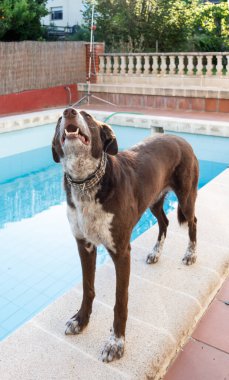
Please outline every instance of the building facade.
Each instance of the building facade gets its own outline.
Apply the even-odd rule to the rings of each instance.
[[[47,0],[47,7],[49,14],[41,19],[42,24],[47,26],[51,24],[59,27],[72,27],[78,24],[79,26],[82,22],[82,15],[81,11],[83,7],[82,0]]]

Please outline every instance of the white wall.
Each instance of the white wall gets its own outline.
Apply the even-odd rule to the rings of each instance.
[[[83,7],[82,6],[82,0],[48,0],[47,4],[47,8],[50,12],[52,7],[63,7],[63,19],[61,20],[51,20],[51,18],[50,14],[45,17],[41,18],[41,23],[45,25],[50,25],[50,22],[51,23],[57,26],[72,26],[78,24],[80,25],[82,22],[82,15],[80,11]]]

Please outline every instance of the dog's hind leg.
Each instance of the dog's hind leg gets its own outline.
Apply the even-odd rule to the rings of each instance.
[[[195,205],[197,194],[199,172],[198,163],[197,159],[194,156],[194,160],[187,166],[181,165],[176,169],[175,178],[173,189],[177,196],[179,205],[178,206],[178,220],[180,224],[188,223],[189,238],[189,242],[188,247],[184,256],[182,260],[185,265],[190,265],[196,262],[196,243],[197,223],[197,219],[195,215]]]
[[[151,211],[157,219],[158,220],[159,230],[158,238],[156,243],[151,253],[148,254],[146,261],[148,264],[155,263],[159,260],[159,258],[162,253],[163,246],[167,231],[167,229],[169,222],[167,218],[163,209],[163,205],[166,194],[164,194],[160,200],[149,208]]]
[[[182,196],[178,196],[179,205],[178,208],[178,219],[180,223],[181,224],[186,222],[188,223],[189,241],[188,247],[184,256],[182,260],[185,265],[190,265],[196,262],[196,243],[197,223],[197,219],[195,215],[195,206],[196,194],[196,190],[195,190],[191,192],[187,198]]]
[[[79,334],[88,323],[92,309],[92,304],[95,296],[94,285],[95,274],[96,262],[96,247],[89,243],[84,240],[77,240],[78,248],[81,261],[83,277],[83,298],[81,306],[79,311],[66,323],[65,335],[73,334]]]

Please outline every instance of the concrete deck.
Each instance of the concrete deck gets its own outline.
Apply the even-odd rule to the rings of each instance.
[[[90,323],[86,330],[79,336],[64,336],[65,322],[73,315],[80,305],[82,292],[81,285],[78,285],[13,334],[0,344],[0,380],[10,380],[53,379],[58,380],[85,379],[162,379],[169,364],[191,334],[195,326],[229,273],[229,237],[228,233],[229,189],[229,168],[199,191],[197,205],[198,231],[198,260],[192,267],[186,267],[181,262],[188,240],[187,230],[178,226],[176,219],[176,211],[169,214],[170,224],[163,254],[156,265],[146,265],[145,259],[157,236],[157,224],[152,228],[135,240],[132,245],[132,267],[129,294],[129,315],[127,324],[125,353],[123,358],[110,364],[103,364],[99,358],[101,350],[109,334],[109,330],[112,326],[115,285],[114,269],[110,260],[96,272],[96,297]]]

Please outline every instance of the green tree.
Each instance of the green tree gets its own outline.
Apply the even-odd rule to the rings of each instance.
[[[209,45],[214,50],[219,50],[227,48],[229,39],[228,30],[228,11],[227,2],[224,0],[219,4],[206,3],[200,0],[100,0],[94,1],[88,0],[84,0],[85,9],[83,13],[85,25],[90,29],[92,3],[95,3],[95,18],[97,26],[95,37],[96,40],[105,41],[107,51],[154,51],[157,44],[160,51],[203,50],[209,49]]]
[[[1,0],[0,5],[0,40],[8,41],[33,40],[37,40],[43,36],[43,32],[42,27],[40,22],[40,18],[48,14],[46,7],[47,0]]]
[[[225,50],[229,48],[229,10],[228,6],[227,1],[222,1],[218,4],[207,2],[196,8],[195,17],[192,30],[192,42],[196,50],[207,51],[217,51]]]

